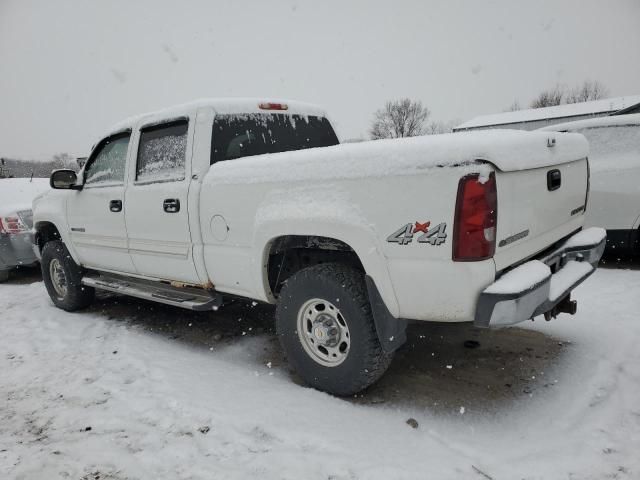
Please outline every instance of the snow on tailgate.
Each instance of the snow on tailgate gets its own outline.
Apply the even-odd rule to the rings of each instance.
[[[477,160],[486,160],[504,171],[517,171],[564,163],[583,158],[588,155],[588,143],[581,134],[560,134],[553,132],[527,132],[512,130],[492,130],[374,141],[248,157],[214,164],[204,182],[213,184],[273,182],[328,179],[341,179],[416,174],[430,168],[459,165]],[[549,138],[555,139],[555,145],[551,147],[546,146]]]

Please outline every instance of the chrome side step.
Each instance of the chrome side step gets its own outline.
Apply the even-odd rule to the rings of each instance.
[[[102,273],[88,275],[82,278],[82,284],[94,288],[170,305],[196,311],[206,311],[217,310],[222,304],[222,294],[194,287],[176,287],[163,282],[140,279],[112,274]]]

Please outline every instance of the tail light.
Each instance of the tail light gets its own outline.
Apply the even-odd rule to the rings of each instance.
[[[497,215],[497,199],[495,175],[492,171],[488,178],[480,178],[480,174],[472,174],[464,176],[459,180],[453,234],[453,261],[476,261],[491,258],[495,252]]]
[[[0,217],[0,233],[10,234],[14,234],[23,233],[29,230],[29,229],[16,214],[16,216],[11,215],[9,216]]]
[[[260,109],[265,110],[288,110],[288,106],[287,104],[279,103],[263,102],[258,105]]]

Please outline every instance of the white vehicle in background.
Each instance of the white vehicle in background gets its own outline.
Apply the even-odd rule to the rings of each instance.
[[[640,114],[610,116],[553,125],[540,130],[579,133],[586,137],[590,145],[589,161],[591,172],[591,182],[589,204],[585,225],[604,227],[607,231],[607,250],[613,252],[625,252],[640,253]]]
[[[32,202],[35,197],[49,189],[49,179],[35,178],[0,178],[0,282],[8,281],[10,271],[16,267],[34,265],[38,260],[32,248]]]
[[[216,310],[228,295],[276,304],[276,330],[290,362],[311,386],[339,395],[350,395],[369,386],[385,372],[396,349],[404,342],[407,320],[472,322],[481,327],[510,325],[541,315],[551,318],[562,312],[575,313],[576,303],[570,299],[571,290],[594,272],[606,243],[603,229],[582,230],[588,185],[587,142],[581,135],[511,131],[476,132],[340,145],[323,109],[295,102],[248,99],[204,100],[137,117],[113,127],[96,146],[79,176],[67,169],[52,173],[52,191],[35,203],[35,246],[42,259],[43,279],[53,303],[62,309],[77,310],[90,304],[97,288],[195,310]]]

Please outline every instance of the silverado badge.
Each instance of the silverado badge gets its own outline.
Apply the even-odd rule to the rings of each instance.
[[[400,245],[407,245],[412,242],[414,234],[422,233],[417,240],[418,243],[425,243],[436,246],[445,242],[447,237],[446,228],[446,223],[441,223],[430,229],[431,222],[429,221],[422,223],[416,221],[415,223],[407,223],[387,237],[387,242],[393,243],[397,243]]]

